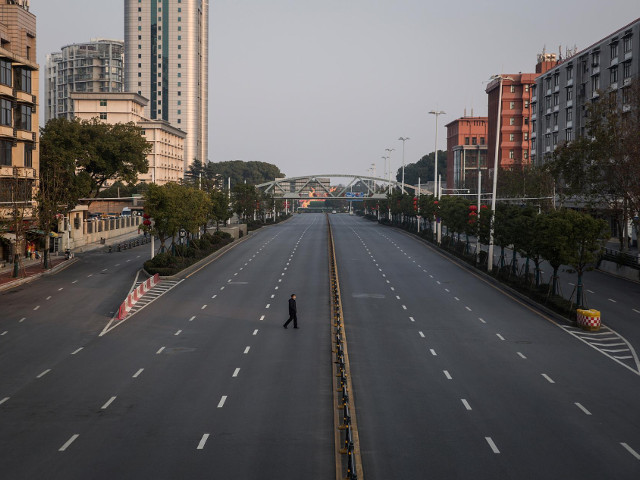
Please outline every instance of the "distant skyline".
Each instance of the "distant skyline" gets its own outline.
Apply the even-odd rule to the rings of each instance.
[[[435,118],[427,112],[436,108],[447,112],[439,119],[438,148],[446,149],[445,124],[466,113],[487,114],[486,81],[495,73],[533,72],[538,52],[558,53],[558,46],[582,49],[640,16],[640,4],[635,0],[564,2],[544,0],[533,3],[498,1],[487,4],[471,0],[435,4],[421,0],[242,0],[211,0],[210,9],[209,161],[242,160],[275,163],[287,176],[329,173],[366,173],[371,163],[377,163],[377,173],[382,176],[385,148],[393,148],[393,172],[401,166],[402,136],[412,138],[406,142],[406,162],[414,162],[434,148]],[[37,55],[43,83],[46,54],[60,49],[64,45],[96,38],[124,39],[124,3],[93,0],[31,0],[31,10],[37,17]]]

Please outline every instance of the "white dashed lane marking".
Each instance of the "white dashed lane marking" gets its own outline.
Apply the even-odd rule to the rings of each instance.
[[[575,404],[581,411],[587,415],[592,415],[584,406],[577,402],[575,402]]]
[[[201,450],[205,448],[204,447],[210,435],[209,433],[204,433],[200,441],[197,446],[197,450]]]
[[[222,396],[220,402],[219,400],[219,405],[218,403],[217,408],[222,408],[226,402],[227,396]]]
[[[443,372],[445,376],[448,380],[452,380],[452,376],[450,374],[447,370],[443,370]]]
[[[79,434],[73,434],[70,439],[62,445],[59,449],[60,452],[64,452],[79,436]]]
[[[161,354],[165,349],[164,345],[163,347],[162,347],[155,353],[157,354]]]
[[[107,409],[111,404],[117,398],[116,396],[112,396],[101,408],[103,410]]]
[[[144,371],[144,368],[140,368],[132,377],[133,378],[138,378],[140,374]]]
[[[470,405],[466,399],[461,399],[461,401],[464,406],[466,410],[471,411],[472,409]]]
[[[553,384],[554,382],[555,384],[554,380],[553,380],[546,374],[541,374],[541,376],[543,376],[548,382]]]
[[[499,454],[500,452],[498,448],[494,442],[491,438],[492,437],[485,437],[485,439],[489,445],[494,454]]]
[[[640,460],[640,454],[637,452],[626,443],[622,442],[619,444],[628,451],[632,455],[638,460]]]

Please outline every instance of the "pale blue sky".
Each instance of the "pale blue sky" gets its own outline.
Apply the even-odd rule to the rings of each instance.
[[[212,0],[210,6],[210,161],[238,159],[275,163],[288,175],[331,173],[365,173],[373,161],[381,174],[385,148],[393,148],[393,170],[401,164],[401,147],[398,137],[407,135],[406,162],[416,161],[422,154],[433,150],[435,123],[428,111],[437,108],[447,112],[440,120],[439,147],[445,149],[445,124],[473,108],[476,115],[486,115],[487,105],[484,83],[494,73],[533,72],[539,51],[558,52],[558,45],[583,48],[640,16],[640,3],[636,0],[587,0],[491,1],[463,0],[437,3],[424,0]],[[42,65],[46,54],[68,43],[85,41],[93,37],[123,38],[123,0],[31,0],[31,10],[38,16],[38,59]]]

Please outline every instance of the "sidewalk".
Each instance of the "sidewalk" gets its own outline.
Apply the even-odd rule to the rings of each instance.
[[[0,290],[3,290],[26,283],[40,277],[45,273],[59,270],[66,261],[64,256],[50,256],[50,269],[44,269],[43,259],[34,260],[26,259],[23,261],[24,271],[21,267],[18,278],[13,278],[13,264],[8,264],[4,267],[0,269]]]

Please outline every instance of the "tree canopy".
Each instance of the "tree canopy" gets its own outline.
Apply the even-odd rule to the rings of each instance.
[[[414,163],[405,164],[405,183],[412,185],[417,185],[419,177],[423,184],[434,179],[434,153],[432,152],[426,155],[425,155],[418,161]],[[438,150],[438,174],[442,175],[442,179],[446,179],[447,167],[447,151]],[[399,168],[395,178],[398,182],[402,181],[402,168]]]
[[[273,180],[276,178],[281,178],[285,176],[276,165],[264,162],[254,161],[245,162],[240,160],[217,162],[208,162],[204,164],[198,160],[194,160],[185,175],[185,181],[198,186],[199,179],[204,179],[208,183],[214,183],[217,175],[222,185],[226,183],[230,176],[232,185],[244,183],[255,185]]]

